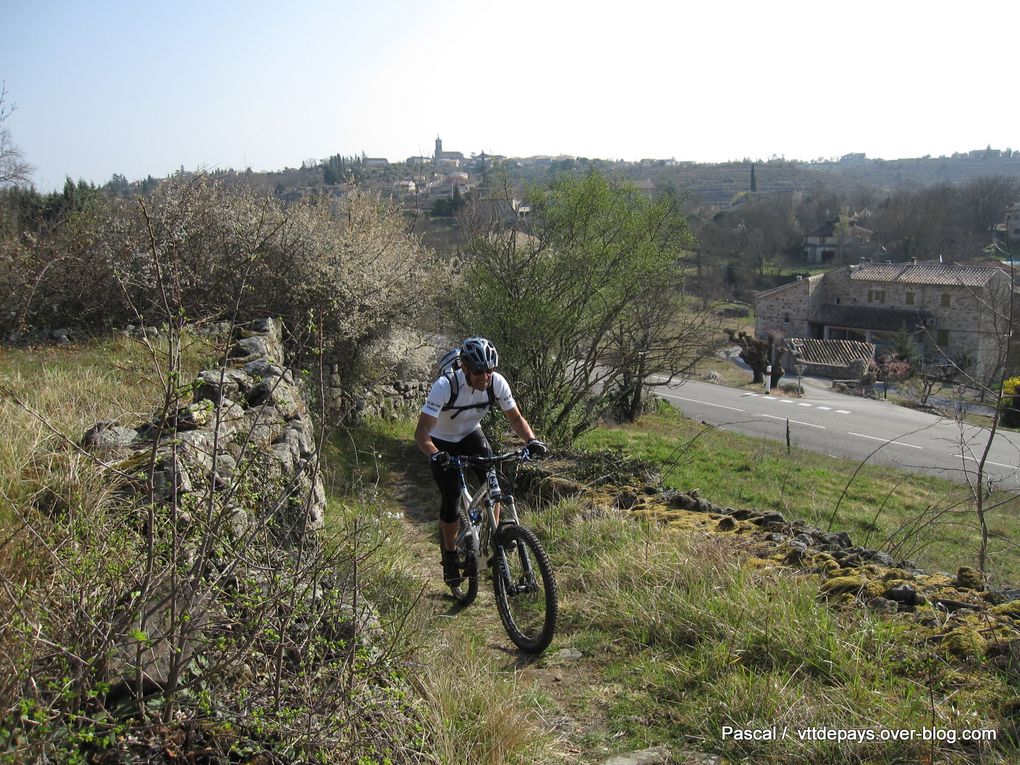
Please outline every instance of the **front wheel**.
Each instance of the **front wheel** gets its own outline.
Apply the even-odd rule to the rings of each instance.
[[[502,528],[496,542],[496,552],[493,558],[493,583],[495,598],[501,620],[512,642],[526,653],[538,653],[545,649],[551,641],[555,630],[558,606],[557,589],[550,562],[546,553],[532,531],[518,525],[509,525]],[[512,550],[506,551],[508,545]]]

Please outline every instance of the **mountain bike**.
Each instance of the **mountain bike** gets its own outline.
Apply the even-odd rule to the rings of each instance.
[[[557,587],[548,556],[533,532],[520,524],[512,493],[502,491],[496,466],[515,461],[519,464],[530,458],[527,448],[523,448],[492,457],[450,456],[449,469],[457,471],[460,485],[459,513],[460,525],[457,541],[458,564],[464,579],[450,585],[453,596],[463,606],[471,604],[477,596],[479,583],[479,561],[486,555],[497,607],[503,625],[512,642],[525,653],[539,653],[551,642],[555,630],[558,607]],[[465,479],[465,469],[476,466],[485,469],[485,481],[472,495]],[[500,520],[497,528],[495,510],[497,503],[500,509]]]

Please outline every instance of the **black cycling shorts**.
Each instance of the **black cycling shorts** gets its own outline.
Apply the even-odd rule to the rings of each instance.
[[[432,470],[434,478],[441,491],[442,499],[440,509],[440,520],[449,523],[457,521],[457,510],[460,487],[456,471],[433,463]],[[454,456],[479,456],[488,457],[493,456],[492,450],[481,428],[477,428],[458,442],[452,442],[433,437],[432,440],[438,449]],[[484,480],[485,470],[481,468],[474,468],[480,480]]]

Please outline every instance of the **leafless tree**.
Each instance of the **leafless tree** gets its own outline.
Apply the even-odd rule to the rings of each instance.
[[[4,124],[16,108],[14,104],[8,103],[5,83],[0,83],[0,187],[30,182],[29,177],[33,168],[24,160],[21,150],[14,144],[9,130]]]
[[[991,318],[989,324],[994,341],[995,360],[978,377],[969,369],[959,369],[961,378],[966,380],[968,386],[981,391],[983,400],[991,402],[994,408],[991,423],[986,436],[973,443],[966,437],[961,415],[961,453],[965,461],[969,460],[975,463],[973,471],[967,471],[968,482],[974,503],[980,538],[978,550],[978,568],[983,573],[987,572],[990,540],[989,514],[1004,503],[991,497],[996,488],[988,472],[990,452],[1000,426],[1004,382],[1008,374],[1008,362],[1012,354],[1016,301],[1015,291],[1016,278],[1011,268],[1008,284],[997,288],[993,283],[980,297],[983,308]],[[1000,255],[1009,255],[997,246]],[[957,408],[962,413],[963,407]]]

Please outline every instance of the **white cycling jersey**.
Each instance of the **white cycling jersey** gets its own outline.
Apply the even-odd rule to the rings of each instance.
[[[435,381],[420,412],[436,417],[437,422],[430,432],[430,436],[453,442],[458,442],[478,427],[480,421],[488,410],[488,406],[462,409],[457,408],[478,404],[487,405],[489,401],[489,393],[484,389],[480,391],[472,388],[466,379],[462,368],[454,371],[459,387],[455,401],[450,402],[451,384],[448,376],[441,377]],[[497,372],[493,374],[491,381],[495,402],[503,411],[508,411],[516,407],[510,387],[505,378]],[[453,408],[443,411],[449,402]]]

